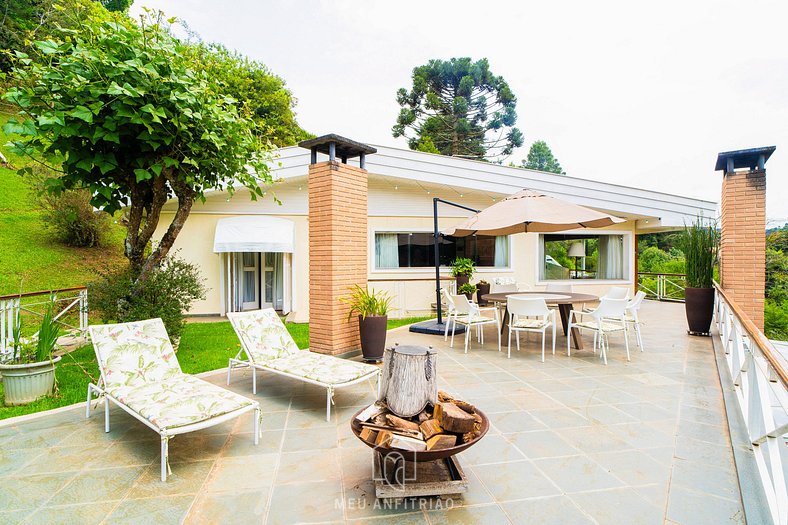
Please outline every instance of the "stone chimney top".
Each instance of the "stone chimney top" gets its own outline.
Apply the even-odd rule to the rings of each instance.
[[[763,170],[765,163],[776,149],[776,146],[755,148],[719,153],[717,159],[715,167],[715,171],[723,170],[727,173],[732,173],[735,169],[744,168],[748,168],[751,170]]]
[[[360,167],[365,170],[365,156],[377,152],[376,148],[370,146],[335,134],[328,134],[316,138],[300,142],[299,146],[311,150],[311,164],[317,163],[317,153],[319,152],[328,155],[330,161],[335,161],[338,156],[342,163],[346,164],[349,158],[360,157]]]

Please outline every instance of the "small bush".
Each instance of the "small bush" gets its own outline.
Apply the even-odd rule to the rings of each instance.
[[[59,195],[43,194],[40,198],[42,209],[42,217],[45,221],[46,227],[50,229],[60,241],[70,246],[81,247],[92,247],[99,246],[103,243],[105,234],[110,227],[109,215],[100,211],[96,211],[90,203],[91,197],[89,190],[66,190]]]
[[[98,280],[88,285],[90,305],[99,315],[103,322],[126,322],[157,318],[162,319],[171,338],[178,338],[182,332],[185,322],[185,316],[194,301],[205,297],[206,290],[198,267],[174,256],[169,256],[164,261],[161,267],[150,274],[146,280],[136,283],[133,272],[129,269],[102,272]]]
[[[788,302],[779,303],[770,299],[766,299],[765,304],[765,334],[769,339],[784,340],[788,340]]]
[[[59,241],[67,245],[77,247],[95,247],[101,245],[110,226],[110,217],[104,212],[95,210],[91,202],[91,193],[86,189],[66,190],[56,194],[48,191],[51,179],[57,178],[57,174],[40,166],[35,166],[29,179],[37,195],[37,203],[42,212],[41,216],[46,227],[52,232]]]

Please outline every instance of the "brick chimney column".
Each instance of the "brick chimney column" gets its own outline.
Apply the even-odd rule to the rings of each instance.
[[[364,168],[366,154],[376,152],[374,148],[334,135],[327,135],[299,144],[312,150],[312,161],[309,167],[308,181],[309,215],[309,271],[310,351],[334,355],[360,350],[358,320],[355,316],[348,322],[349,306],[340,301],[353,285],[367,286],[368,268],[368,189],[367,172]],[[360,155],[360,167],[348,165],[346,159]],[[329,157],[329,161],[317,162],[317,153],[326,153]]]
[[[765,233],[766,227],[765,198],[766,186],[764,165],[774,148],[760,148],[752,150],[722,153],[718,158],[717,169],[724,169],[721,204],[720,284],[736,303],[750,318],[759,329],[764,330],[765,266]]]

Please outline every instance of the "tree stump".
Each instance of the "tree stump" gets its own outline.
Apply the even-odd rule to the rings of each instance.
[[[380,396],[380,400],[385,400],[391,412],[401,417],[409,418],[422,412],[428,403],[436,404],[437,400],[437,353],[429,348],[414,346],[395,346],[384,351],[384,365]]]

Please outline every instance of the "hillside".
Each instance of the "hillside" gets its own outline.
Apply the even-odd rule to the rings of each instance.
[[[36,205],[33,193],[23,179],[13,170],[0,167],[0,295],[17,293],[21,290],[27,292],[82,285],[95,277],[95,269],[122,262],[122,227],[115,225],[108,238],[108,246],[101,248],[72,248],[58,243],[46,229]],[[8,141],[0,129],[0,146],[11,163],[18,167],[21,161],[11,156],[3,145]],[[8,115],[1,115],[0,126],[6,121]]]

